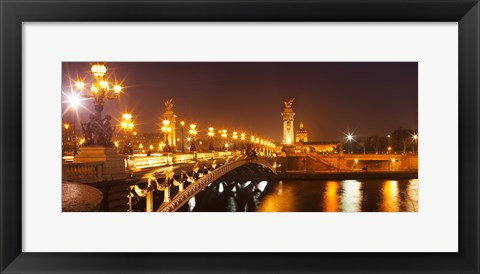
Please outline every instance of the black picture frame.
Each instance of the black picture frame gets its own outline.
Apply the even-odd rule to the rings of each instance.
[[[1,241],[0,272],[5,273],[224,273],[438,273],[479,273],[479,133],[480,21],[480,6],[478,1],[431,0],[427,1],[374,1],[370,0],[298,1],[273,0],[269,1],[227,0],[140,0],[97,1],[87,0],[0,0],[1,31],[0,66],[1,74],[0,111],[0,171]],[[459,32],[459,148],[459,252],[455,253],[30,253],[22,252],[22,68],[22,22],[84,22],[88,21],[109,22],[158,21],[352,21],[366,22],[409,21],[458,22]]]

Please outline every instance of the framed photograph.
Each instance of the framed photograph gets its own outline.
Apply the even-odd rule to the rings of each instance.
[[[307,272],[330,273],[478,273],[478,155],[479,3],[474,1],[289,2],[225,1],[221,2],[115,1],[38,1],[23,2],[1,1],[1,147],[1,273],[59,272],[184,273],[302,273]]]

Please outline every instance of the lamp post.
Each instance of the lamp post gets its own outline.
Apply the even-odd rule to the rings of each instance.
[[[415,149],[417,145],[418,140],[418,136],[419,135],[415,134],[412,136],[414,142],[413,145],[413,151],[414,155],[416,153],[416,149]]]
[[[214,136],[214,129],[213,127],[209,127],[208,129],[209,143],[209,149],[211,152],[211,156],[213,160],[214,154],[213,138]]]
[[[242,132],[241,137],[243,148],[243,153],[245,156],[246,152],[245,139],[245,133],[243,133]]]
[[[166,119],[162,121],[163,126],[162,126],[161,130],[164,134],[164,141],[165,143],[164,152],[167,152],[167,164],[169,164],[169,154],[171,151],[171,149],[169,143],[168,136],[172,130],[170,126],[170,121]]]
[[[182,137],[181,144],[181,152],[184,153],[184,128],[185,122],[183,121],[180,122],[181,126],[181,139]]]
[[[351,154],[351,143],[353,139],[353,136],[350,134],[348,134],[347,137],[348,145],[349,143],[348,149],[348,153]]]
[[[109,83],[105,76],[107,71],[106,66],[102,63],[98,63],[91,66],[91,71],[94,77],[94,81],[91,84],[89,94],[83,94],[85,84],[81,79],[75,83],[76,88],[81,96],[94,99],[94,108],[96,112],[91,118],[84,129],[86,140],[86,145],[91,145],[110,146],[113,133],[113,128],[110,123],[111,116],[102,117],[102,113],[104,106],[106,100],[118,99],[122,90],[121,85],[117,83],[113,84]]]
[[[68,134],[69,136],[68,130],[70,126],[68,123],[64,123],[63,125],[64,133],[64,138],[62,138],[63,142],[62,153],[66,154],[69,144],[69,139]]]
[[[234,145],[233,149],[236,156],[237,152],[236,154],[237,150],[237,138],[238,140],[237,132],[233,132],[233,133],[232,137],[234,141]]]
[[[392,150],[391,145],[391,135],[389,135],[391,134],[387,135],[387,144],[388,154],[392,153],[391,152],[391,148]]]
[[[77,145],[76,126],[76,122],[77,116],[76,118],[77,108],[80,102],[79,98],[77,94],[73,94],[73,95],[69,97],[69,99],[70,107],[73,109],[72,114],[72,125],[73,123],[72,131],[72,135],[71,139],[73,143],[73,155],[74,157],[77,153]]]
[[[195,137],[197,133],[196,126],[195,124],[190,124],[190,128],[189,133],[191,138],[191,142],[190,151],[193,152],[193,160],[196,160],[196,150],[195,141]]]
[[[125,142],[123,150],[123,154],[127,155],[131,155],[133,154],[133,150],[130,143],[128,131],[134,130],[133,129],[134,125],[132,121],[132,115],[128,113],[126,113],[122,115],[122,119],[121,126],[124,131],[125,137]]]
[[[226,146],[224,145],[226,145],[227,131],[228,130],[223,129],[225,130],[220,131],[222,132],[221,135],[222,139],[223,137],[223,147],[226,152],[228,150]]]

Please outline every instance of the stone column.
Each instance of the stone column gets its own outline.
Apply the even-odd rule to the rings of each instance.
[[[290,109],[288,111],[288,109],[283,112],[282,111],[283,123],[283,139],[286,145],[293,145],[295,140],[294,139],[294,117],[295,113]]]
[[[170,202],[170,188],[171,187],[167,186],[164,191],[164,203],[166,203]]]
[[[152,212],[153,210],[153,191],[149,191],[147,192],[146,201],[146,212]]]

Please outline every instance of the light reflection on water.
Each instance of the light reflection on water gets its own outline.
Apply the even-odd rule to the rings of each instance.
[[[389,212],[418,211],[418,179],[411,179],[409,180],[368,180],[366,184],[358,180],[333,180],[325,181],[319,180],[291,181],[279,183],[278,191],[267,194],[265,196],[258,206],[257,211],[274,211],[278,212],[303,211],[344,212],[376,211],[385,212]],[[317,201],[317,206],[312,206],[316,203],[312,201]]]
[[[386,180],[372,180],[365,182],[358,180],[297,180],[270,182],[231,182],[236,186],[228,188],[227,183],[225,189],[221,183],[204,191],[197,200],[197,206],[192,211],[231,211],[286,212],[359,212],[363,211],[374,212],[418,212],[418,179]]]

